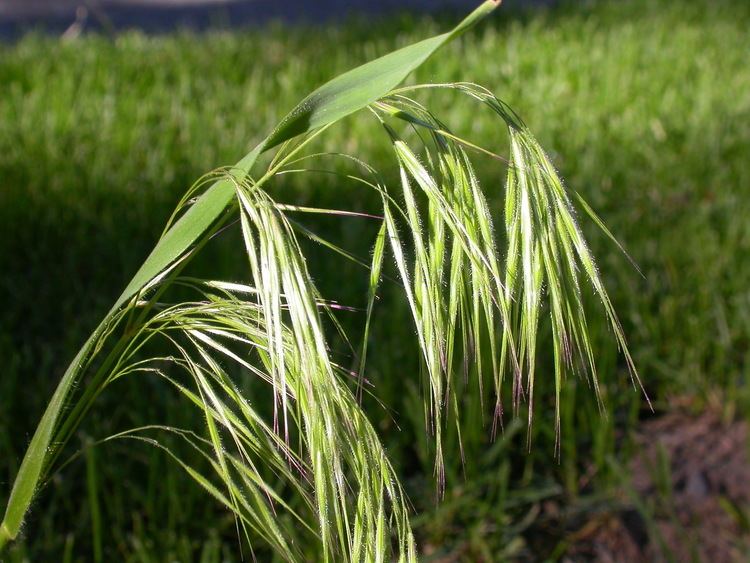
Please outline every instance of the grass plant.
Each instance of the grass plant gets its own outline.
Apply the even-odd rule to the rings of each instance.
[[[415,428],[425,427],[419,463],[435,463],[439,483],[460,481],[460,444],[471,453],[485,431],[479,419],[486,410],[490,421],[500,405],[522,409],[522,399],[532,399],[529,385],[535,371],[537,392],[535,402],[547,410],[528,435],[553,442],[557,405],[562,404],[561,429],[564,467],[572,454],[569,437],[578,427],[598,441],[602,459],[611,446],[609,425],[598,426],[596,404],[583,389],[575,395],[561,382],[567,363],[590,368],[591,350],[596,350],[600,367],[617,363],[606,355],[607,324],[621,335],[606,303],[602,318],[590,314],[583,280],[597,293],[608,275],[615,305],[638,342],[636,362],[662,381],[676,379],[679,366],[689,366],[681,377],[700,385],[702,372],[712,366],[741,370],[732,346],[714,343],[691,347],[680,360],[669,343],[701,332],[689,317],[678,332],[668,328],[687,301],[716,314],[700,321],[728,329],[716,333],[728,342],[742,342],[742,293],[732,292],[732,277],[713,285],[705,277],[727,271],[721,268],[704,272],[704,278],[669,277],[675,289],[667,298],[658,300],[662,260],[649,243],[639,246],[635,224],[657,220],[646,212],[653,198],[697,197],[706,203],[693,216],[670,216],[669,206],[660,207],[674,233],[706,232],[703,215],[719,219],[733,206],[730,192],[718,191],[701,167],[713,168],[706,158],[714,151],[730,164],[718,174],[731,185],[738,185],[747,171],[731,156],[743,146],[741,95],[730,100],[705,84],[720,75],[729,90],[742,91],[743,73],[731,74],[732,57],[705,70],[720,42],[709,38],[696,74],[698,103],[682,127],[667,107],[661,111],[622,100],[622,111],[608,106],[618,103],[618,96],[583,104],[592,109],[571,114],[553,86],[594,96],[597,88],[578,88],[576,80],[598,81],[609,88],[644,56],[627,24],[612,32],[625,46],[620,59],[598,69],[556,69],[530,67],[550,60],[567,68],[551,44],[605,54],[608,37],[573,17],[543,32],[543,16],[524,27],[533,52],[546,52],[524,60],[512,43],[521,41],[518,29],[509,30],[505,63],[532,81],[518,93],[510,86],[507,96],[539,130],[547,145],[561,151],[550,159],[538,147],[529,130],[493,95],[470,84],[430,85],[429,90],[393,84],[369,103],[370,110],[345,124],[311,132],[260,159],[247,177],[235,167],[215,172],[197,183],[170,223],[174,227],[207,201],[194,198],[216,191],[228,198],[191,244],[170,247],[161,266],[140,276],[83,357],[87,368],[58,404],[66,404],[59,417],[48,426],[54,450],[43,450],[39,473],[49,478],[66,473],[57,471],[82,427],[112,447],[126,439],[156,446],[236,516],[240,535],[250,538],[254,548],[268,544],[285,558],[367,556],[359,550],[375,546],[369,556],[387,556],[389,549],[410,555],[408,511],[394,468],[408,465],[390,448],[385,457],[381,441],[390,439],[380,422],[393,418],[360,404],[379,396],[387,406],[394,398],[410,401],[426,415],[413,415]],[[551,159],[621,234],[647,278],[643,296],[628,290],[638,277],[627,275],[607,254],[601,274],[595,268]],[[97,406],[126,384],[161,393],[169,387],[180,398],[154,404],[173,405],[168,413],[150,405],[139,405],[142,414],[131,416],[139,430],[122,432],[120,428],[86,426],[87,421],[101,421]],[[610,197],[613,185],[669,185],[671,174],[639,152],[634,139],[661,135],[659,125],[674,149],[659,152],[668,160],[687,149],[704,156],[687,162],[682,186],[664,192],[649,188],[620,194],[617,206]],[[390,375],[420,371],[411,349],[395,347],[382,358],[384,331],[406,341],[410,330],[384,328],[380,310],[398,300],[398,290],[407,296],[404,312],[413,318],[424,377],[420,380]],[[472,48],[450,47],[428,65],[429,78],[461,79],[455,60],[490,60],[494,29],[467,40]],[[187,151],[181,157],[179,139],[194,134],[189,122],[161,132],[174,139],[177,152],[163,173],[172,184],[201,163],[208,167],[219,159],[210,150]],[[682,255],[671,246],[666,270],[688,267],[698,250],[730,243],[738,252],[743,248],[743,227],[731,221]],[[245,248],[243,282],[209,281],[206,263],[239,261],[238,244]],[[361,197],[323,195],[303,186],[326,176],[361,187]],[[357,271],[355,258],[371,270],[332,282],[323,276],[323,247],[347,261],[341,272]],[[352,229],[371,257],[341,248],[342,243],[310,226],[338,222],[335,233]],[[480,498],[486,488],[509,498],[501,479],[468,484],[466,498]],[[142,174],[156,181],[162,165],[147,159],[125,191],[135,190]],[[227,147],[244,145],[246,132],[227,116]],[[184,431],[182,405],[195,405],[204,425]],[[440,110],[440,90],[475,98],[452,104],[450,113]],[[159,486],[148,493],[146,504],[175,503]],[[695,37],[698,17],[676,28],[681,41]],[[492,136],[500,124],[510,128],[509,150]],[[381,131],[387,148],[370,151],[370,131]],[[714,15],[723,41],[733,37],[732,24]],[[649,114],[660,123],[635,120],[625,127],[627,111]],[[600,51],[564,38],[581,30]],[[494,59],[479,71],[512,76]],[[497,203],[503,191],[497,170],[508,168],[504,207]],[[669,44],[661,44],[663,76],[669,76]],[[133,115],[144,124],[157,118],[148,106]],[[366,157],[368,165],[331,153],[343,150]],[[121,172],[111,161],[100,174],[117,179]],[[64,175],[49,175],[53,201]],[[16,80],[9,94],[13,98],[31,87]],[[136,535],[135,552],[147,553],[146,536]],[[603,251],[603,237],[591,231],[592,249]],[[521,474],[532,475],[538,453],[531,455]],[[17,48],[17,60],[34,47],[34,38]],[[34,150],[33,128],[18,143]],[[125,217],[162,195],[148,194]],[[21,180],[18,167],[4,170],[8,181]],[[44,126],[64,131],[66,115]],[[358,294],[363,314],[346,310]],[[135,220],[115,222],[126,232],[137,228]],[[721,107],[727,121],[705,121]],[[434,116],[465,123],[454,130]],[[643,316],[658,301],[662,316]],[[487,202],[479,191],[477,177],[485,178]],[[179,91],[187,87],[178,79],[164,78]],[[106,481],[105,457],[94,458]],[[390,323],[404,325],[398,312],[389,313]],[[149,458],[158,484],[158,456]],[[83,140],[70,138],[76,150],[86,150]],[[462,506],[462,500],[446,502],[446,511]],[[507,166],[486,153],[498,154],[512,162]],[[570,490],[575,490],[575,468],[571,469]],[[673,97],[678,107],[686,100],[677,92]],[[126,250],[134,255],[147,250],[138,246]],[[185,276],[199,270],[204,281]],[[389,163],[396,163],[397,174],[388,174]]]
[[[476,361],[481,390],[486,371],[495,387],[496,419],[503,414],[501,386],[507,371],[514,384],[514,410],[523,395],[533,399],[537,333],[544,292],[548,292],[554,334],[556,406],[565,369],[578,357],[590,367],[595,390],[599,386],[580,293],[582,285],[591,285],[604,304],[618,340],[632,366],[622,332],[560,180],[543,150],[517,116],[490,92],[470,84],[446,85],[487,105],[505,122],[511,137],[505,212],[507,251],[502,264],[490,212],[465,148],[476,146],[455,136],[423,106],[395,87],[438,48],[464,32],[499,4],[488,0],[450,33],[419,42],[337,77],[309,95],[252,151],[235,166],[193,187],[183,199],[158,244],[68,368],[38,426],[16,476],[0,531],[0,547],[17,536],[38,486],[100,393],[118,378],[150,373],[166,378],[206,416],[205,436],[194,436],[174,427],[160,428],[186,440],[211,467],[208,476],[153,437],[148,440],[169,453],[199,485],[236,515],[238,527],[250,544],[250,529],[286,560],[300,560],[292,534],[278,526],[275,511],[286,510],[319,541],[321,560],[414,560],[416,553],[403,492],[377,435],[347,384],[346,371],[332,361],[321,317],[331,307],[315,287],[288,212],[274,201],[267,184],[298,160],[306,147],[337,121],[360,109],[370,108],[390,136],[401,177],[399,194],[367,166],[371,179],[356,177],[363,186],[376,190],[382,198],[382,226],[376,239],[370,278],[368,310],[371,314],[387,246],[394,259],[413,316],[425,371],[428,423],[435,438],[438,484],[444,486],[443,411],[457,409],[454,353],[460,346],[467,364]],[[251,274],[249,285],[209,282],[197,300],[168,305],[161,300],[171,284],[189,283],[179,275],[190,258],[231,219],[237,209]],[[273,387],[273,420],[267,421],[221,365],[232,360]],[[271,468],[284,485],[302,497],[315,519],[295,512],[257,467]],[[421,159],[385,119],[395,117],[427,132]],[[139,353],[156,337],[166,338],[174,353],[140,360]],[[264,173],[253,173],[260,154],[279,146]],[[192,385],[178,382],[173,369],[186,372]],[[140,428],[117,435],[142,439]],[[361,387],[366,357],[363,351],[358,375]],[[480,362],[488,354],[493,369],[484,371]],[[485,338],[490,346],[486,355],[481,348]],[[89,369],[94,375],[82,384]]]

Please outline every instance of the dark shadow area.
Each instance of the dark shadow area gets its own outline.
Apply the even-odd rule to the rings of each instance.
[[[41,30],[51,33],[66,33],[70,35],[93,31],[108,33],[124,30],[138,29],[148,33],[163,33],[179,29],[202,30],[220,28],[257,27],[273,21],[292,23],[320,24],[360,17],[376,17],[380,19],[396,13],[464,13],[479,4],[479,0],[287,0],[283,2],[276,0],[35,0],[6,0],[0,8],[0,38],[17,38],[28,30]],[[505,0],[511,8],[554,4],[556,0]]]

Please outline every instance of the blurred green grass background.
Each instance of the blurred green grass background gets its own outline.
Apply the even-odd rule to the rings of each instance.
[[[551,154],[568,185],[588,200],[639,265],[643,278],[593,225],[584,222],[646,387],[658,412],[678,397],[719,398],[729,415],[750,416],[748,385],[750,343],[750,3],[726,0],[682,2],[636,0],[625,2],[590,2],[555,9],[499,15],[425,65],[412,81],[467,80],[483,84],[516,109]],[[0,309],[0,452],[0,497],[5,498],[32,430],[68,361],[152,247],[179,196],[202,173],[237,160],[302,96],[330,77],[385,52],[445,29],[447,20],[407,17],[376,23],[355,22],[339,27],[286,28],[149,37],[133,32],[114,37],[86,36],[68,42],[33,34],[0,49],[0,287],[6,305]],[[608,416],[602,418],[588,386],[570,380],[564,395],[562,460],[554,460],[551,403],[539,401],[532,452],[526,453],[524,430],[511,423],[500,441],[491,444],[478,407],[468,409],[465,468],[454,443],[446,502],[436,508],[429,444],[416,402],[418,361],[405,307],[386,290],[375,318],[371,379],[388,412],[373,401],[370,409],[422,515],[414,521],[426,551],[472,560],[548,554],[562,541],[565,530],[541,530],[533,509],[539,499],[554,498],[583,510],[616,484],[606,459],[628,460],[628,439],[645,405],[630,384],[604,323],[593,326],[607,395]],[[158,453],[107,446],[96,455],[107,558],[138,561],[235,560],[234,524]],[[90,559],[92,538],[85,464],[80,459],[52,479],[31,515],[26,538],[11,551],[11,560]],[[135,384],[103,402],[81,430],[81,441],[152,420],[192,423],[173,396],[154,384]],[[505,136],[494,117],[468,102],[442,94],[423,97],[456,132],[502,152]],[[387,141],[364,113],[329,131],[324,147],[356,154],[394,177]],[[290,177],[277,188],[285,201],[367,210],[369,196],[324,176],[313,182]],[[360,271],[313,248],[312,267],[324,295],[362,307],[366,283]],[[196,271],[238,279],[246,272],[230,239],[196,263]],[[360,221],[327,219],[315,228],[366,253],[374,230]],[[489,198],[499,204],[504,174],[496,161],[476,159]]]

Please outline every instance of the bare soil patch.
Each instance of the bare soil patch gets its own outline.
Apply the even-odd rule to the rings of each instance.
[[[748,520],[750,501],[750,467],[748,455],[748,423],[742,420],[726,421],[715,408],[696,415],[682,409],[642,423],[638,435],[639,453],[630,463],[631,490],[624,494],[633,508],[616,513],[602,515],[588,522],[574,535],[576,539],[564,560],[571,561],[598,561],[615,563],[641,561],[680,561],[737,562],[750,560],[750,524]]]

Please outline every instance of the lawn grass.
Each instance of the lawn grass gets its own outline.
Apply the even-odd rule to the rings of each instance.
[[[750,6],[740,1],[605,3],[498,17],[420,69],[415,81],[471,80],[486,85],[516,109],[550,152],[563,177],[592,204],[643,271],[642,278],[592,225],[585,225],[649,394],[661,410],[677,395],[720,396],[728,410],[749,416],[746,376],[750,343],[750,77]],[[393,22],[336,28],[288,29],[150,37],[128,32],[113,39],[87,36],[70,42],[34,35],[0,48],[0,285],[7,304],[0,311],[0,350],[6,366],[0,384],[0,490],[8,490],[29,435],[67,362],[150,250],[179,196],[199,175],[242,156],[303,95],[328,78],[369,58],[447,27],[446,22],[407,18]],[[467,465],[463,470],[456,446],[448,463],[449,487],[445,504],[435,509],[429,447],[412,385],[402,377],[419,366],[405,307],[386,292],[375,315],[372,378],[388,413],[373,402],[372,411],[391,454],[408,480],[413,503],[425,511],[416,526],[427,549],[464,553],[467,560],[503,549],[522,551],[520,518],[538,498],[594,495],[613,483],[605,459],[628,456],[622,441],[642,407],[617,356],[605,324],[595,326],[610,415],[601,419],[589,388],[571,381],[564,395],[562,462],[553,460],[551,402],[540,401],[531,455],[524,455],[524,430],[508,425],[504,439],[491,446],[478,422],[466,436]],[[27,540],[14,549],[11,558],[51,559],[68,550],[74,558],[90,559],[96,544],[103,541],[107,560],[219,559],[235,547],[233,521],[187,485],[165,458],[147,450],[127,453],[125,447],[108,446],[90,457],[100,478],[87,481],[86,461],[77,461],[53,479],[30,517]],[[164,388],[129,386],[100,406],[81,431],[81,442],[156,418],[178,425],[189,416]],[[360,155],[393,177],[387,139],[373,133],[370,117],[362,115],[331,131],[326,144]],[[428,98],[451,127],[489,147],[503,142],[495,120],[472,105],[441,94]],[[291,178],[278,188],[291,201],[367,209],[368,197],[324,176],[314,186]],[[312,268],[323,292],[362,307],[367,281],[340,283],[359,270],[320,254]],[[225,243],[195,265],[197,269],[239,278],[235,249]],[[315,227],[356,247],[373,228],[360,220],[326,221]],[[486,189],[499,207],[503,181],[496,162],[487,159],[478,168]],[[598,476],[594,487],[578,487],[592,460]],[[107,525],[91,526],[98,509]]]

